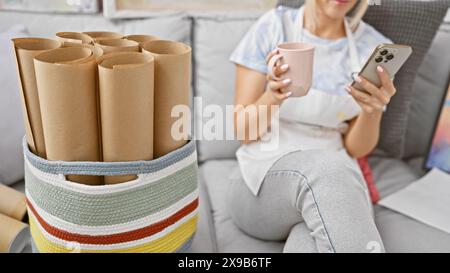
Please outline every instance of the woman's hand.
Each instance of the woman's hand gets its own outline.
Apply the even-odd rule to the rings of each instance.
[[[268,82],[268,87],[275,100],[281,102],[288,98],[292,95],[292,92],[285,93],[284,94],[282,90],[287,87],[292,83],[291,79],[287,79],[281,80],[280,76],[287,72],[289,68],[288,64],[279,65],[279,63],[273,68],[274,69],[267,74],[266,78]],[[268,64],[272,57],[280,53],[276,49],[270,52],[266,58],[266,63]],[[274,79],[273,75],[276,77]]]
[[[364,91],[355,88],[351,86],[346,87],[347,90],[361,107],[364,112],[370,114],[377,112],[381,113],[388,104],[390,103],[391,99],[396,93],[396,89],[390,77],[386,71],[380,66],[378,66],[377,69],[378,76],[382,84],[380,88],[377,87],[366,79],[362,77],[358,76],[356,79],[357,82],[364,87]]]

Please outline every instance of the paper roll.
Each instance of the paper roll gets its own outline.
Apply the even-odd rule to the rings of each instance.
[[[66,47],[82,47],[87,48],[92,50],[94,58],[97,60],[99,58],[103,55],[103,51],[99,46],[88,44],[79,44],[73,43],[67,44],[67,43],[63,46]],[[95,76],[96,78],[96,87],[97,113],[97,117],[100,117],[99,95],[98,86],[98,74],[97,72]],[[101,156],[101,129],[100,131],[101,126],[100,121],[101,123],[100,118],[97,119],[99,131],[98,129],[99,136],[98,137],[99,141],[100,153]]]
[[[95,44],[103,49],[104,54],[106,54],[114,52],[139,52],[140,50],[139,43],[131,40],[121,39],[107,39],[103,40],[100,40]]]
[[[120,34],[122,33],[103,31],[92,31],[88,32],[83,32],[83,33],[88,35],[96,42],[107,39],[119,39],[123,38],[124,35]]]
[[[19,80],[21,87],[21,92],[22,106],[27,142],[32,152],[44,158],[46,157],[45,143],[44,139],[39,102],[39,98],[36,83],[35,72],[33,58],[37,55],[43,52],[60,47],[61,43],[54,40],[39,38],[15,38],[17,39],[12,39],[18,68]]]
[[[90,49],[93,53],[94,58],[98,58],[104,54],[103,49],[100,47],[95,45],[79,43],[80,44],[74,43],[66,43],[62,46],[66,48],[69,47],[82,47]]]
[[[156,40],[160,40],[160,38],[156,36],[150,35],[128,35],[123,38],[129,40],[130,40],[138,42],[141,48],[145,42]]]
[[[84,33],[76,32],[59,32],[57,33],[56,34],[57,40],[59,40],[66,48],[68,45],[77,44],[93,44],[94,42],[92,38],[88,35]]]
[[[154,58],[150,55],[134,52],[120,52],[102,56],[99,60],[99,86],[101,117],[103,162],[149,160],[153,158],[153,118],[154,96]],[[104,177],[105,184],[115,184],[135,179],[136,175],[125,175]]]
[[[29,235],[29,231],[28,226],[24,223],[16,220],[7,216],[0,214],[0,253],[18,253],[22,251],[28,242]]]
[[[152,55],[155,59],[155,98],[154,103],[155,107],[154,116],[154,157],[157,158],[177,149],[187,143],[188,133],[182,136],[181,140],[171,134],[172,126],[178,119],[171,117],[171,112],[174,106],[181,105],[189,107],[190,74],[191,56],[191,48],[183,43],[162,40],[148,41],[143,46],[143,53]]]
[[[91,49],[83,47],[67,47],[53,50],[37,55],[35,61],[36,79],[40,98],[42,118],[48,160],[79,161],[101,161],[101,153],[100,149],[97,107],[97,84],[96,80],[97,68],[95,56]],[[67,180],[92,185],[97,185],[102,183],[101,177],[93,176],[68,175]]]
[[[17,220],[22,221],[26,214],[26,198],[24,194],[11,188],[4,185],[0,184],[0,214],[13,218]]]

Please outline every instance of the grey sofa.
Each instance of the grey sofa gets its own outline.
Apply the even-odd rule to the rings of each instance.
[[[59,15],[0,12],[0,32],[16,24],[25,25],[32,36],[49,36],[58,31],[77,31],[97,29],[119,31],[126,33],[156,34],[164,38],[180,40],[191,44],[194,52],[193,71],[193,95],[203,98],[203,105],[214,104],[224,105],[233,103],[234,66],[228,62],[228,56],[241,38],[261,13],[241,12],[237,13],[191,14],[171,14],[160,17],[140,19],[109,21],[98,15]],[[422,65],[414,86],[414,99],[409,118],[405,157],[403,160],[390,158],[381,154],[370,158],[376,182],[382,198],[408,185],[423,174],[422,163],[425,156],[432,129],[450,71],[450,21],[442,25],[430,51]],[[237,163],[233,155],[239,143],[232,141],[213,141],[198,140],[200,196],[200,221],[196,236],[189,250],[191,252],[281,252],[284,242],[275,242],[261,241],[246,234],[237,228],[228,214],[226,196],[230,178],[238,174]],[[388,252],[450,252],[450,235],[392,211],[375,205],[375,218]],[[196,109],[195,116],[197,122],[202,121],[201,109]],[[23,191],[23,182],[19,181],[12,186]],[[5,69],[11,69],[2,67],[0,73]]]

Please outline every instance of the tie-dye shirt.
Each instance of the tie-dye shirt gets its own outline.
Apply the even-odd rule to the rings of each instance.
[[[266,56],[280,44],[286,41],[283,29],[283,17],[286,12],[293,22],[297,23],[299,10],[280,6],[263,15],[251,28],[244,37],[231,55],[230,60],[235,63],[259,72],[267,74],[267,67],[265,60]],[[312,43],[319,47],[324,48],[330,53],[328,58],[315,58],[313,84],[312,88],[334,94],[345,94],[345,86],[352,82],[351,73],[357,71],[352,71],[350,63],[350,57],[347,37],[336,40],[329,40],[320,38],[312,34],[305,29],[303,32],[303,42]],[[363,65],[375,48],[381,43],[393,43],[371,26],[362,21],[358,28],[354,34],[360,65]]]

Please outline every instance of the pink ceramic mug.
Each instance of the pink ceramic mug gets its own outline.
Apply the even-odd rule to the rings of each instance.
[[[301,97],[306,95],[311,87],[312,81],[315,45],[304,43],[283,43],[278,46],[279,54],[273,56],[270,60],[268,66],[268,70],[272,77],[277,80],[287,79],[291,79],[292,83],[286,88],[282,90],[284,93],[291,92],[293,97]],[[273,74],[274,68],[279,62],[289,65],[289,69],[281,78],[277,77]]]

